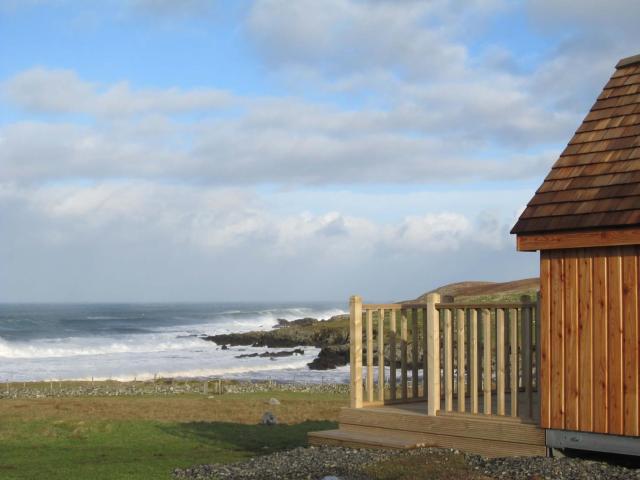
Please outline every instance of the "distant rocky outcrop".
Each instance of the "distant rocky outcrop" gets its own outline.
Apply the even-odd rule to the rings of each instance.
[[[212,341],[219,345],[234,346],[247,346],[273,348],[289,348],[301,346],[311,346],[319,348],[331,345],[344,344],[348,343],[349,329],[349,315],[338,315],[326,320],[320,320],[309,318],[300,319],[281,324],[279,328],[269,331],[255,331],[243,333],[220,334],[204,337],[206,341]]]

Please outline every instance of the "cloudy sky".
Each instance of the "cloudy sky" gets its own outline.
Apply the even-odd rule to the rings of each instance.
[[[619,58],[640,53],[640,3],[636,0],[405,0],[135,0],[77,1],[0,0],[0,301],[341,300],[356,292],[371,300],[407,299],[445,282],[465,280],[505,280],[537,275],[536,254],[516,253],[509,228],[593,102]]]

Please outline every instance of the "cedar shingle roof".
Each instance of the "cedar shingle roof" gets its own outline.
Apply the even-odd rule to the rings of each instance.
[[[635,226],[640,225],[640,55],[621,60],[617,65],[616,70],[579,128],[528,205],[511,232],[517,234],[540,233],[563,230],[597,229]]]

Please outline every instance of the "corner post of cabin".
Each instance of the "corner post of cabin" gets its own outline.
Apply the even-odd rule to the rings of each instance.
[[[427,370],[426,374],[428,379],[427,406],[427,414],[434,417],[440,409],[440,325],[439,312],[435,305],[441,301],[440,293],[432,293],[427,296],[427,306],[425,311],[427,316],[426,349],[427,361]]]
[[[355,295],[350,297],[350,388],[350,404],[351,408],[362,408],[363,402],[362,369],[362,297]]]

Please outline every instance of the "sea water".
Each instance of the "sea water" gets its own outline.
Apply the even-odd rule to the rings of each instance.
[[[272,329],[279,318],[290,320],[305,317],[324,319],[345,312],[345,306],[335,303],[276,304],[241,303],[183,304],[0,304],[0,381],[75,380],[145,380],[157,377],[194,378],[271,379],[277,381],[332,381],[343,382],[348,379],[348,370],[344,367],[337,370],[320,372],[308,370],[307,365],[318,353],[318,348],[302,347],[305,354],[271,359],[262,357],[236,358],[242,354],[287,350],[246,347],[232,347],[224,349],[212,342],[203,340],[203,336],[224,333]]]

